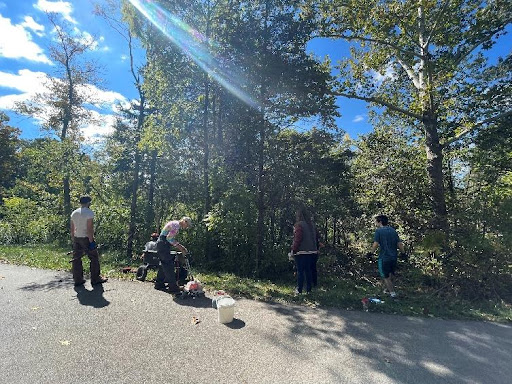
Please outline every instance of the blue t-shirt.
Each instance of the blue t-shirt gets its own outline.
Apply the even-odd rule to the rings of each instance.
[[[396,260],[398,255],[397,252],[398,243],[401,241],[395,229],[388,226],[384,226],[377,229],[375,233],[374,241],[379,243],[379,258],[383,260]]]

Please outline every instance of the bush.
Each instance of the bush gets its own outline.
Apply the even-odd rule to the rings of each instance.
[[[1,208],[3,219],[0,223],[0,243],[5,244],[21,244],[41,242],[45,243],[57,240],[64,240],[67,232],[68,234],[67,225],[63,221],[62,217],[49,212],[34,201],[29,199],[17,197],[3,198],[4,205]]]

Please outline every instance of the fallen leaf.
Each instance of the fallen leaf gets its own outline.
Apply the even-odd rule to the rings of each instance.
[[[70,340],[60,340],[60,344],[62,345],[66,345],[66,346],[70,345]]]
[[[30,308],[34,311],[41,309],[42,308],[35,306],[37,307],[35,307]]]
[[[0,275],[0,279],[5,279],[5,277]]]
[[[196,325],[200,323],[201,322],[198,318],[194,316],[192,319],[192,324]]]

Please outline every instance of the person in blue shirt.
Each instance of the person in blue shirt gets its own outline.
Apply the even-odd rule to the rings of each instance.
[[[380,275],[383,280],[385,287],[392,298],[396,298],[397,295],[394,289],[393,279],[396,270],[398,254],[397,253],[397,248],[400,249],[402,258],[406,258],[404,244],[400,239],[395,229],[388,225],[388,217],[384,215],[378,215],[375,219],[375,223],[377,227],[374,237],[374,241],[372,245],[371,250],[367,255],[370,259],[372,257],[378,247],[379,249],[378,267]]]

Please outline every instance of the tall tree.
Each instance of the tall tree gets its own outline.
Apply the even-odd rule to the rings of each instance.
[[[130,120],[134,120],[135,130],[134,140],[132,144],[134,149],[133,154],[133,168],[131,193],[130,216],[127,240],[126,251],[127,260],[131,258],[133,254],[133,245],[136,232],[137,204],[138,191],[140,182],[141,154],[140,144],[142,137],[146,117],[149,113],[144,88],[143,79],[141,75],[141,69],[136,66],[134,59],[134,39],[129,24],[125,23],[115,16],[118,12],[118,1],[110,1],[108,7],[104,8],[98,5],[95,8],[95,14],[100,16],[105,19],[112,29],[116,31],[126,42],[130,61],[130,71],[134,85],[137,91],[139,97],[137,101],[132,103],[131,107],[122,111]],[[125,14],[133,10],[127,3],[123,1],[123,5]]]
[[[334,98],[328,92],[329,66],[318,62],[306,53],[306,44],[311,35],[312,25],[298,20],[296,2],[271,0],[256,2],[219,0],[207,2],[158,2],[163,7],[153,9],[160,18],[158,25],[163,33],[154,34],[149,27],[139,29],[141,38],[148,51],[149,63],[145,76],[151,100],[157,107],[159,118],[178,156],[191,152],[187,162],[190,171],[195,172],[195,165],[201,155],[203,188],[205,192],[201,195],[202,212],[217,203],[219,197],[233,187],[230,183],[244,180],[248,189],[253,193],[258,214],[256,221],[257,232],[254,243],[253,270],[258,270],[264,254],[265,242],[265,221],[267,217],[266,197],[269,183],[265,179],[269,139],[276,135],[282,125],[290,125],[299,118],[320,115],[326,124],[332,123],[332,117],[335,113]],[[183,35],[181,30],[168,36],[174,26],[166,17],[166,12],[196,28],[195,33]],[[220,169],[223,160],[227,169],[241,173],[239,178]],[[213,180],[212,173],[217,177],[224,177],[225,185]],[[177,44],[170,44],[167,37]],[[175,154],[163,154],[172,158]],[[180,37],[185,41],[176,41]]]
[[[17,171],[18,151],[20,144],[19,136],[20,130],[9,125],[9,117],[4,113],[0,111],[0,173],[2,176],[0,183],[0,206],[2,203],[2,199],[7,188],[11,187],[14,183],[14,177]]]
[[[334,99],[330,94],[329,84],[330,78],[327,65],[320,63],[306,53],[306,45],[313,31],[313,27],[310,23],[300,20],[296,17],[298,9],[296,1],[267,0],[255,2],[229,2],[229,9],[232,16],[229,26],[230,30],[224,40],[233,49],[244,72],[251,79],[253,86],[252,95],[258,100],[259,108],[255,117],[257,164],[256,190],[258,215],[257,224],[255,269],[257,273],[264,257],[265,239],[265,221],[267,210],[265,202],[269,187],[265,171],[268,161],[268,143],[278,132],[280,126],[286,126],[303,117],[320,116],[326,125],[331,124],[336,113],[334,107]]]
[[[504,102],[497,108],[478,108],[473,112],[471,98],[458,99],[459,92],[463,89],[474,96],[478,94],[479,84],[474,84],[485,67],[485,59],[481,53],[491,48],[497,38],[504,33],[512,18],[512,8],[507,0],[443,0],[367,0],[329,1],[304,1],[303,15],[308,20],[315,20],[318,25],[318,36],[341,39],[352,42],[351,56],[339,62],[340,75],[334,95],[367,101],[373,106],[382,107],[387,113],[402,116],[423,131],[431,200],[434,214],[432,227],[448,231],[447,212],[443,179],[443,141],[455,140],[462,131],[481,128],[512,113],[509,106]]]
[[[50,48],[50,56],[56,64],[55,77],[49,76],[46,83],[46,92],[37,95],[31,100],[17,105],[17,109],[20,113],[43,119],[43,127],[58,137],[61,143],[61,163],[64,216],[69,221],[71,210],[70,187],[70,181],[72,158],[79,151],[81,123],[92,121],[91,115],[85,104],[94,102],[93,98],[88,90],[88,85],[99,85],[98,70],[93,61],[87,60],[86,55],[97,43],[91,36],[85,36],[73,29],[65,22],[59,22],[56,14],[48,14],[48,18],[54,27],[54,32],[56,36],[55,42]]]

